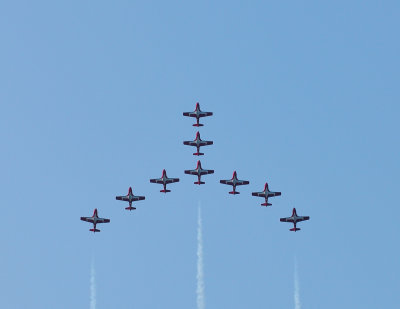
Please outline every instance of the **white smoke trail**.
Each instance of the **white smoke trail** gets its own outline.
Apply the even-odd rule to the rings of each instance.
[[[203,260],[203,249],[202,228],[201,207],[199,202],[198,213],[198,218],[197,241],[197,288],[196,292],[197,296],[197,308],[200,309],[204,309],[205,307],[204,287]]]
[[[95,277],[95,273],[94,258],[92,258],[91,265],[90,285],[90,309],[96,309],[96,288]]]
[[[295,258],[294,277],[294,297],[295,309],[301,309],[300,294],[299,283],[298,272],[297,259]]]

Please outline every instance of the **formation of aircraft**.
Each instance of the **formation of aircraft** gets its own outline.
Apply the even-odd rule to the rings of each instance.
[[[145,200],[145,196],[136,196],[132,193],[132,189],[133,188],[129,187],[128,194],[123,196],[116,196],[116,200],[126,201],[129,202],[129,207],[124,208],[127,210],[135,210],[136,208],[137,207],[132,207],[132,202],[143,200]]]
[[[213,141],[204,141],[200,138],[200,134],[198,131],[196,134],[196,138],[192,141],[184,141],[183,144],[186,145],[193,146],[197,148],[197,152],[192,154],[197,156],[204,155],[204,153],[200,153],[200,147],[204,146],[213,145]]]
[[[94,211],[93,215],[90,217],[81,217],[80,220],[91,223],[93,224],[93,228],[88,231],[96,232],[100,232],[100,230],[96,228],[96,225],[100,223],[109,223],[110,221],[110,219],[102,218],[98,217],[98,214],[97,207]]]
[[[293,208],[292,215],[291,217],[281,218],[280,219],[281,222],[286,222],[293,223],[294,225],[294,227],[289,230],[295,232],[301,229],[299,228],[297,228],[296,225],[299,222],[309,220],[310,217],[308,216],[298,216],[296,210],[296,208]]]
[[[176,183],[174,182],[179,182],[179,178],[171,178],[167,177],[166,171],[167,170],[163,169],[161,178],[154,179],[150,179],[150,182],[153,183],[162,184],[163,186],[163,190],[160,190],[160,192],[167,193],[167,192],[171,192],[171,190],[167,190],[166,187],[167,184]]]
[[[186,174],[197,176],[197,181],[193,183],[199,185],[206,183],[200,180],[203,175],[214,174],[214,170],[208,169],[203,169],[200,160],[198,160],[196,168],[192,170],[184,170],[185,175]],[[171,192],[166,186],[173,183],[180,182],[179,178],[170,178],[168,177],[165,169],[163,169],[161,178],[150,179],[150,183],[163,184],[163,189],[159,191],[163,193]],[[196,147],[197,152],[192,155],[200,156],[205,154],[200,152],[200,147],[204,146],[213,145],[213,141],[205,141],[200,138],[200,132],[197,130],[196,137],[193,141],[184,141],[182,144]],[[267,201],[270,197],[281,196],[281,192],[270,191],[269,188],[268,183],[265,183],[264,190],[260,192],[252,192],[252,196],[261,197],[265,199],[265,203],[262,203],[261,206],[270,206],[273,205]],[[192,126],[199,127],[205,126],[199,123],[200,118],[212,116],[213,112],[205,112],[201,111],[199,102],[197,103],[194,112],[184,112],[182,115],[196,118],[196,123]],[[248,185],[250,181],[244,180],[239,180],[237,177],[237,173],[235,170],[231,179],[224,180],[220,180],[221,184],[231,185],[234,189],[228,193],[235,195],[241,192],[236,191],[236,187],[242,185]],[[128,195],[116,196],[116,200],[119,200],[129,202],[129,207],[124,208],[127,210],[135,210],[137,207],[132,207],[132,203],[136,201],[145,200],[145,196],[135,196],[132,192],[132,188],[129,186]],[[96,233],[101,231],[95,227],[100,223],[109,223],[111,219],[101,218],[98,217],[97,207],[91,217],[81,217],[80,220],[92,223],[94,228],[89,230]],[[289,222],[294,224],[294,227],[289,230],[295,232],[301,230],[295,225],[299,222],[309,220],[310,216],[298,216],[295,208],[293,208],[292,217],[280,218],[280,222]]]
[[[185,170],[184,172],[185,174],[194,175],[198,177],[198,181],[193,183],[199,185],[204,184],[206,183],[201,181],[201,176],[211,174],[215,173],[214,172],[214,170],[203,169],[201,165],[201,164],[200,160],[198,160],[196,169],[192,170]]]
[[[267,182],[266,181],[264,188],[265,189],[261,192],[254,192],[253,191],[252,196],[262,197],[265,198],[265,203],[262,203],[261,206],[270,206],[273,204],[268,203],[268,198],[271,197],[280,196],[281,194],[281,192],[273,192],[269,190],[269,187]]]
[[[229,192],[229,194],[234,194],[232,195],[240,194],[240,192],[236,191],[236,186],[243,185],[248,185],[249,183],[249,181],[243,180],[239,180],[237,177],[237,172],[235,171],[233,172],[233,176],[231,179],[225,180],[220,180],[220,183],[233,186],[233,191]]]
[[[197,101],[195,110],[192,112],[185,112],[184,111],[183,116],[194,117],[196,118],[196,124],[193,124],[193,126],[199,127],[204,125],[199,123],[199,119],[203,117],[211,116],[214,114],[211,112],[204,112],[200,110],[200,105]]]

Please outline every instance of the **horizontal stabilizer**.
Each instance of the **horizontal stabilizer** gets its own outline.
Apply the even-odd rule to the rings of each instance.
[[[100,232],[100,230],[98,229],[90,229],[90,231],[95,232]]]
[[[197,153],[193,153],[193,155],[200,156],[200,155],[204,155],[204,153],[196,152]]]
[[[272,204],[270,203],[265,203],[261,204],[261,206],[272,206]]]
[[[134,210],[137,208],[135,207],[130,206],[125,208],[127,210],[131,210],[129,211]]]
[[[198,123],[200,124],[193,124],[193,126],[198,127],[204,126],[205,125]]]
[[[197,185],[205,184],[205,182],[201,181],[198,181],[194,182],[194,184],[199,184]]]
[[[164,193],[171,192],[171,190],[160,190],[160,192]]]
[[[234,194],[232,195],[240,194],[240,192],[236,191],[233,191],[229,192],[229,194]]]
[[[290,231],[294,231],[295,232],[300,230],[300,228],[291,228]]]

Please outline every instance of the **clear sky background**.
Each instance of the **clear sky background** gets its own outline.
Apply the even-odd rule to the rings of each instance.
[[[0,219],[0,308],[89,308],[91,262],[94,258],[97,308],[196,308],[197,209],[201,203],[203,220],[205,298],[207,308],[293,308],[295,258],[297,262],[302,308],[397,308],[400,285],[399,135],[400,5],[398,1],[4,1],[0,3],[0,159]],[[195,177],[183,174],[183,170],[194,168],[197,159],[183,141],[195,138],[193,120],[182,116],[183,111],[192,111],[196,102],[215,115],[203,120],[202,139],[215,141],[213,146],[204,147],[203,168],[215,169],[215,175],[204,176],[205,186],[194,186]],[[283,191],[270,208],[261,207],[262,199],[251,196],[251,192],[260,191],[267,180],[272,190]],[[182,178],[167,195],[160,194],[161,185],[150,184],[149,179],[159,177],[164,167],[170,177]],[[125,194],[131,185],[135,194],[147,196],[132,213],[125,210],[126,204],[115,200],[115,196]],[[79,220],[79,216],[90,216],[96,206],[100,216],[110,218],[112,223],[100,225],[101,233],[89,233],[90,225]],[[290,224],[278,222],[280,217],[289,216],[294,206],[300,215],[309,215],[311,221],[300,223],[301,232],[289,232]],[[220,179],[230,178],[234,170],[251,185],[238,188],[240,195],[228,195],[229,187],[218,183]]]

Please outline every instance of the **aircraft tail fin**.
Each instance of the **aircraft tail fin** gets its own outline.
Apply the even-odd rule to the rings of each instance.
[[[194,153],[193,154],[193,155],[200,156],[200,155],[204,155],[204,153],[198,152]]]
[[[294,231],[295,232],[300,230],[302,229],[295,227],[297,228],[291,228],[290,231]]]
[[[194,182],[194,184],[199,184],[197,185],[205,184],[205,182],[201,181],[198,181]]]
[[[130,210],[134,210],[137,208],[135,207],[129,206],[124,209],[128,210],[132,211]]]
[[[265,207],[269,206],[273,206],[272,205],[271,203],[264,203],[260,205],[263,206],[267,206]]]
[[[229,194],[234,194],[232,195],[240,194],[240,192],[236,191],[233,191],[229,192]]]
[[[198,125],[197,123],[192,125],[195,127],[201,127],[205,125],[199,123]]]
[[[91,231],[95,233],[96,232],[100,232],[100,230],[98,229],[91,229],[88,231]]]
[[[160,192],[165,193],[171,192],[171,190],[164,189],[166,190],[162,189],[164,190],[160,190]]]

